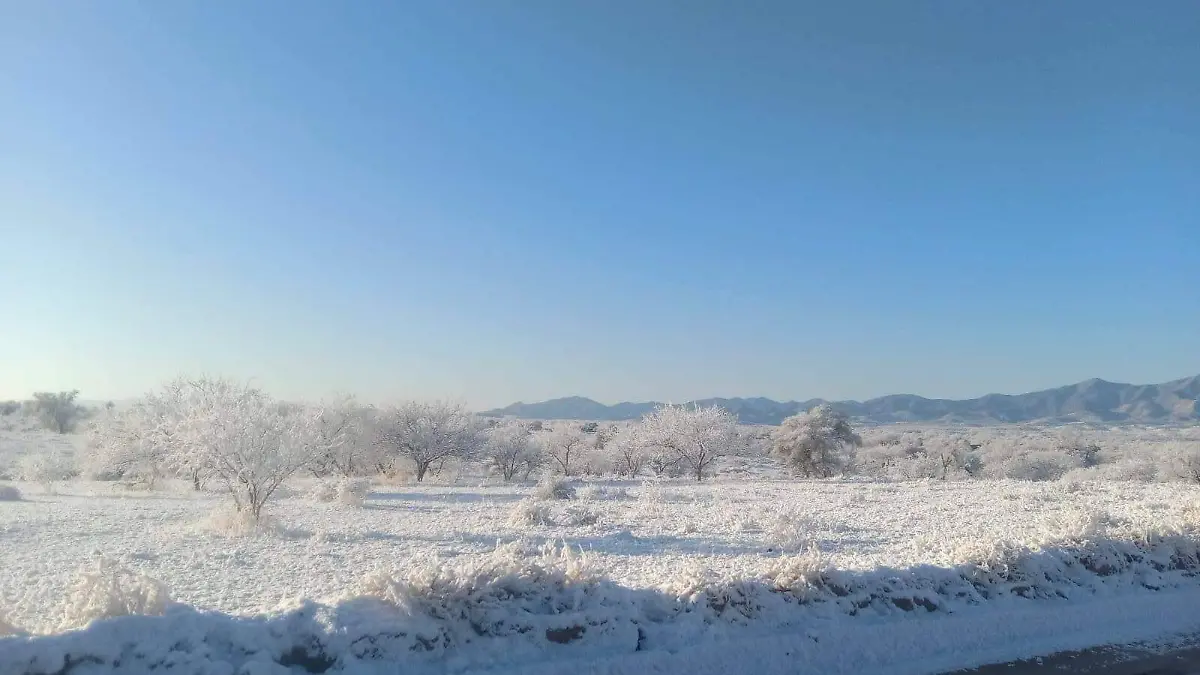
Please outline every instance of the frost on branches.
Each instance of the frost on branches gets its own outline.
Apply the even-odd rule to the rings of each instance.
[[[641,439],[646,447],[657,449],[664,456],[674,459],[677,463],[687,468],[697,481],[701,481],[715,460],[720,457],[740,452],[745,440],[738,431],[736,418],[726,410],[715,406],[704,408],[689,408],[681,406],[663,406],[646,416],[641,423]]]
[[[379,419],[377,437],[378,448],[388,467],[398,459],[408,460],[413,464],[417,481],[421,481],[432,468],[436,473],[448,459],[471,459],[480,447],[482,423],[463,404],[442,401],[424,402],[411,401],[382,412]]]
[[[576,476],[587,459],[586,455],[593,444],[593,435],[583,431],[577,424],[567,423],[539,435],[538,439],[552,470],[566,476]]]
[[[794,473],[806,477],[829,477],[849,466],[848,453],[861,444],[861,439],[853,430],[846,415],[826,405],[820,405],[809,411],[785,419],[773,433],[771,453],[783,460]]]
[[[191,478],[197,486],[206,478],[216,480],[231,497],[237,511],[248,513],[255,521],[261,517],[263,506],[287,478],[323,455],[341,438],[338,434],[321,434],[321,410],[282,404],[261,391],[226,380],[201,378],[196,380],[180,379],[138,402],[130,411],[97,427],[92,445],[93,467],[152,482],[156,476],[168,471]]]
[[[484,449],[485,460],[493,470],[500,474],[505,481],[512,481],[519,473],[527,479],[543,462],[543,456],[538,447],[533,441],[530,429],[527,425],[519,422],[501,423],[488,431]]]
[[[364,474],[378,469],[379,461],[367,429],[373,417],[374,407],[360,405],[353,396],[343,396],[321,406],[317,421],[317,432],[326,450],[311,468],[314,475],[320,476],[333,475],[348,478]]]
[[[204,466],[232,497],[237,511],[248,511],[257,521],[265,503],[287,478],[322,455],[331,441],[319,433],[319,412],[299,407],[281,405],[260,390],[223,380],[198,380],[190,386],[184,399],[185,409],[174,437],[178,449],[186,453],[185,464]]]

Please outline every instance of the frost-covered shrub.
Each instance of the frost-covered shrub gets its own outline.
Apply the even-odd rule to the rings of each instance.
[[[633,650],[637,641],[637,632],[631,622],[636,610],[627,598],[610,595],[588,557],[569,548],[548,545],[532,550],[521,542],[499,546],[493,553],[481,556],[460,556],[448,561],[409,565],[394,573],[370,574],[360,585],[358,599],[371,598],[395,609],[395,614],[375,613],[397,634],[382,640],[367,639],[354,647],[376,659],[410,658],[415,651],[437,657],[449,650],[471,642],[501,638],[541,644],[581,640],[585,644],[601,644]]]
[[[550,474],[546,474],[539,482],[535,488],[532,495],[534,499],[543,500],[566,500],[573,499],[576,494],[576,490],[569,480],[563,477]]]
[[[22,495],[20,491],[17,487],[8,485],[0,485],[0,502],[22,501]]]
[[[144,574],[124,568],[117,561],[99,556],[93,563],[80,570],[67,594],[59,629],[64,630],[83,627],[98,619],[132,615],[162,615],[171,602],[168,590],[164,584]]]
[[[775,521],[768,531],[767,541],[773,551],[800,551],[811,546],[812,540],[808,532],[812,523],[806,518],[795,513],[785,512],[779,514]]]
[[[576,498],[582,501],[594,501],[602,499],[604,493],[602,487],[594,484],[585,484],[576,490]]]
[[[763,577],[771,582],[776,589],[788,590],[802,598],[813,587],[822,585],[825,577],[833,568],[832,560],[814,545],[810,545],[805,551],[795,555],[785,556],[771,560],[763,573]]]
[[[348,506],[359,507],[363,506],[370,492],[371,485],[369,481],[364,479],[355,479],[351,478],[342,480],[338,482],[336,494],[336,499],[338,503]]]
[[[322,480],[314,484],[311,495],[314,500],[325,503],[336,502],[344,505],[362,507],[370,491],[370,482],[364,479],[343,478],[335,481]]]
[[[1173,443],[1164,448],[1163,464],[1166,472],[1171,477],[1188,482],[1200,484],[1200,443]]]
[[[583,501],[592,501],[622,499],[628,497],[628,492],[625,487],[617,486],[606,486],[594,484],[587,484],[576,489],[576,498]]]
[[[1011,458],[1002,465],[1003,477],[1014,480],[1032,481],[1037,482],[1057,480],[1076,466],[1071,458],[1062,453],[1051,451],[1041,451]]]
[[[314,483],[311,493],[312,499],[318,502],[326,503],[334,501],[337,497],[338,491],[338,485],[336,481],[321,480]]]
[[[571,506],[564,510],[563,515],[562,524],[568,526],[575,527],[579,527],[595,525],[599,522],[599,514],[589,509],[579,506]]]
[[[1101,464],[1091,468],[1076,468],[1069,471],[1063,476],[1063,480],[1072,481],[1106,481],[1139,482],[1143,483],[1154,482],[1159,479],[1159,467],[1148,457],[1138,459],[1129,459],[1107,464]]]
[[[21,459],[18,465],[18,474],[23,480],[40,484],[47,493],[53,492],[56,483],[70,479],[75,476],[75,468],[71,457],[61,450],[48,450],[27,454]]]
[[[540,525],[553,525],[554,523],[549,507],[543,503],[528,498],[516,502],[509,512],[508,521],[510,525],[517,526]]]
[[[657,479],[643,480],[636,494],[637,500],[644,504],[660,504],[666,501],[667,497],[664,488],[664,481]]]
[[[231,505],[226,504],[216,507],[201,523],[201,529],[215,535],[232,538],[237,538],[273,534],[278,532],[279,528],[275,520],[264,511],[260,511],[257,517],[252,513],[246,510],[238,510]]]

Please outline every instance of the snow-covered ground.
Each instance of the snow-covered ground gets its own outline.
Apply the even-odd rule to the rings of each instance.
[[[0,624],[43,635],[81,626],[80,616],[123,613],[102,608],[105,603],[142,605],[166,616],[125,617],[60,635],[0,638],[0,672],[53,673],[84,657],[84,672],[147,671],[173,663],[182,672],[282,672],[280,663],[311,671],[386,672],[401,660],[414,672],[732,672],[791,673],[798,667],[822,673],[931,673],[1106,643],[1157,639],[1200,632],[1200,486],[1138,468],[1160,463],[1150,450],[1195,439],[1194,430],[1117,430],[1101,437],[1113,462],[1042,482],[997,479],[897,480],[883,476],[806,481],[783,476],[775,462],[757,455],[727,459],[711,480],[575,480],[575,499],[537,499],[535,485],[506,485],[468,465],[416,485],[374,482],[362,507],[318,500],[319,481],[293,478],[267,507],[273,526],[254,536],[233,537],[213,530],[226,498],[170,480],[152,492],[130,490],[112,482],[74,480],[47,486],[4,480],[24,494],[20,501],[0,501]],[[0,428],[0,473],[33,452],[80,454],[84,438],[11,424]],[[1051,432],[1013,427],[967,431],[998,458]]]
[[[0,504],[0,605],[11,624],[33,631],[53,631],[62,619],[57,612],[77,570],[100,554],[163,582],[176,602],[235,615],[282,614],[306,598],[332,605],[361,591],[363,579],[378,572],[403,575],[430,562],[483,559],[502,542],[524,542],[528,551],[547,541],[588,554],[589,569],[621,589],[659,593],[760,578],[773,561],[800,554],[870,586],[891,573],[921,576],[925,565],[949,567],[991,555],[996,542],[1035,553],[1055,541],[1079,542],[1103,528],[1106,537],[1138,540],[1138,534],[1200,524],[1198,489],[1182,483],[959,481],[896,482],[721,479],[708,483],[642,481],[577,484],[576,500],[529,500],[530,487],[479,484],[376,486],[363,508],[313,501],[313,483],[298,480],[270,510],[277,529],[257,536],[232,538],[213,533],[204,523],[221,501],[217,495],[191,493],[183,484],[152,495],[123,491],[109,483],[77,482],[59,485],[53,495],[32,484],[20,484],[25,500]],[[1062,613],[1082,602],[1093,607],[1076,620],[1092,622],[1092,639],[1143,639],[1151,624],[1159,634],[1198,627],[1200,608],[1120,629],[1118,618],[1137,606],[1152,614],[1156,586],[1194,594],[1184,577],[1145,581],[1149,567],[1130,571],[1136,577],[1105,586],[1088,582],[1059,598],[995,603],[1007,611],[1029,612],[1034,605]],[[756,628],[753,617],[734,621],[741,627],[722,638],[766,640],[794,621],[773,614]],[[1055,639],[1042,633],[1023,648],[994,652],[1012,659],[1040,649],[1088,646],[1080,635]],[[870,612],[847,619],[878,632],[878,621],[923,621],[906,612]],[[977,616],[980,607],[934,598],[951,613],[940,620]],[[796,615],[829,618],[829,612],[795,606]],[[844,621],[806,630],[848,630]]]

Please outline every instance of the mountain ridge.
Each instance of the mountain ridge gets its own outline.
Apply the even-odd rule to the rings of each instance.
[[[1163,383],[1141,385],[1111,382],[1097,378],[1059,387],[1020,394],[990,394],[970,399],[933,399],[911,394],[892,394],[861,401],[829,401],[817,398],[800,401],[778,401],[761,397],[705,398],[685,403],[705,406],[717,405],[726,409],[748,424],[778,424],[785,418],[825,402],[855,419],[876,423],[916,422],[1004,423],[1044,421],[1050,422],[1173,423],[1200,421],[1200,374]],[[571,396],[534,403],[517,403],[480,413],[485,416],[531,419],[581,419],[601,421],[635,420],[663,403],[657,402],[623,402],[607,405],[582,396]]]

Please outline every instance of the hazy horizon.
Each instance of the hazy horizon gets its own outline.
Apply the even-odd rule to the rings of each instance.
[[[750,396],[862,400],[898,392],[953,399],[1041,390],[1097,377],[1140,385],[1200,374],[1200,115],[1199,4],[1172,0],[1144,7],[1118,1],[998,4],[853,2],[822,6],[693,4],[685,15],[661,3],[412,3],[384,5],[208,3],[16,3],[0,26],[0,124],[9,131],[0,154],[0,399],[28,397],[35,390],[79,389],[87,400],[128,400],[181,373],[207,373],[255,382],[283,399],[317,399],[342,390],[379,403],[413,397],[461,399],[477,410],[579,394],[603,402]]]

